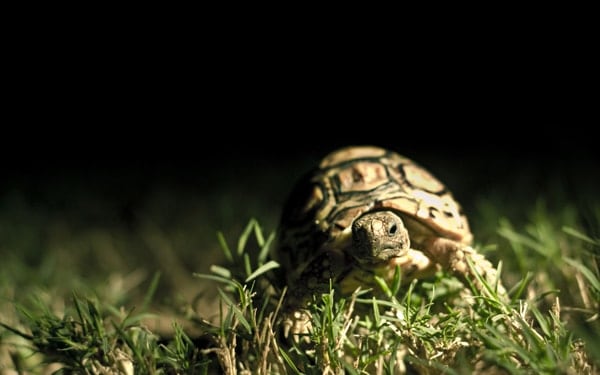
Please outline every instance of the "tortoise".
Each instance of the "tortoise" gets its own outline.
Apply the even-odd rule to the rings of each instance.
[[[467,218],[453,195],[440,180],[414,161],[391,150],[371,145],[357,145],[337,149],[323,158],[318,166],[307,174],[296,184],[283,207],[277,234],[278,242],[273,256],[279,263],[284,282],[288,287],[287,305],[304,307],[315,293],[328,292],[331,282],[342,295],[348,295],[358,287],[378,289],[374,275],[391,282],[398,266],[403,283],[431,275],[443,267],[464,280],[468,278],[481,288],[472,272],[477,272],[491,283],[497,283],[498,291],[504,291],[495,269],[489,261],[472,247],[473,237]],[[473,268],[468,265],[467,259],[471,260]]]

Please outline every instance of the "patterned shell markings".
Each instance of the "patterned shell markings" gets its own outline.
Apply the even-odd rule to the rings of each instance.
[[[308,173],[296,186],[283,210],[279,235],[281,247],[279,251],[279,258],[288,280],[294,280],[321,251],[333,243],[347,241],[353,221],[363,213],[373,210],[388,209],[400,213],[405,220],[413,245],[418,246],[420,241],[432,235],[444,237],[469,245],[472,239],[467,220],[452,195],[439,180],[413,161],[394,152],[371,146],[355,146],[341,149],[328,154],[316,169]]]

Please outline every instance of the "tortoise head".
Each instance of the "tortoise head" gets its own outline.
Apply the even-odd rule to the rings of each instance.
[[[410,249],[410,242],[408,232],[401,218],[394,212],[388,210],[384,211],[377,211],[364,214],[355,220],[352,225],[352,232],[353,242],[352,255],[358,262],[371,264],[385,262],[393,258],[404,255]]]

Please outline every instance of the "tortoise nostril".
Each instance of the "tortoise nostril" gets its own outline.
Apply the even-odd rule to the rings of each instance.
[[[389,232],[390,236],[394,236],[396,234],[397,230],[398,229],[396,224],[394,224],[389,228]]]

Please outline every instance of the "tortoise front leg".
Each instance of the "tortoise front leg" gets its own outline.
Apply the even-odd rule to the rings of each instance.
[[[343,252],[337,251],[324,251],[308,264],[304,270],[296,280],[292,280],[288,289],[288,294],[285,298],[281,313],[283,324],[283,336],[289,341],[297,343],[309,341],[309,334],[312,329],[311,317],[309,306],[312,302],[312,297],[321,295],[329,292],[331,282],[335,283],[338,277],[342,274],[346,273],[345,269],[351,265]]]
[[[479,281],[475,274],[479,274],[492,288],[496,288],[497,293],[501,296],[506,297],[507,293],[500,279],[496,269],[488,259],[471,247],[446,238],[430,238],[425,243],[424,250],[431,259],[464,281],[469,280],[474,284],[477,289],[483,292],[483,286]],[[470,261],[473,267],[469,267],[468,260]]]

